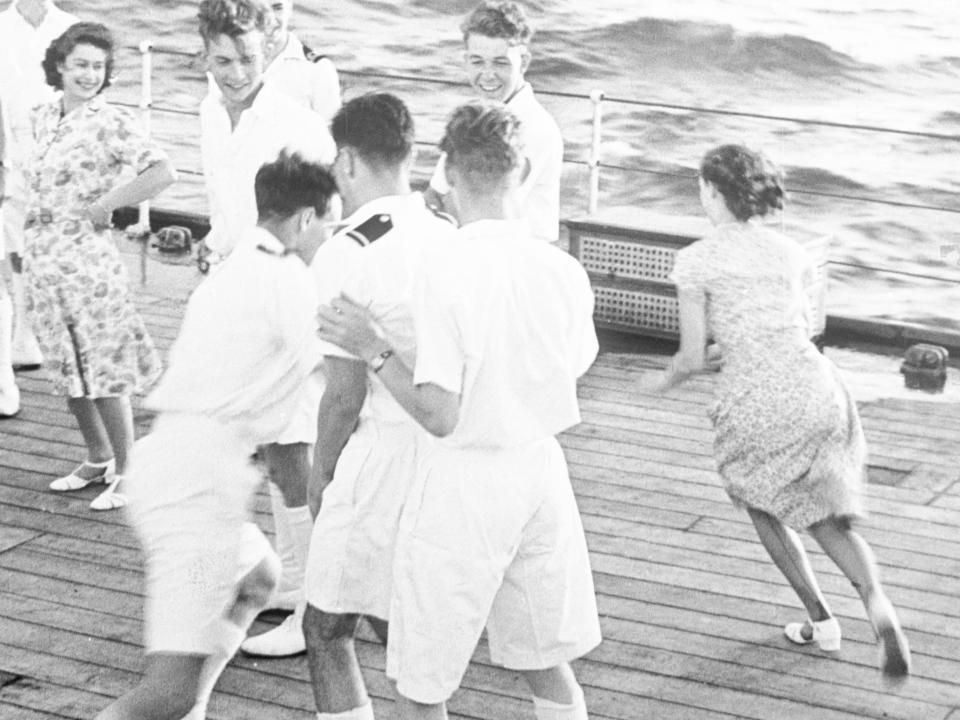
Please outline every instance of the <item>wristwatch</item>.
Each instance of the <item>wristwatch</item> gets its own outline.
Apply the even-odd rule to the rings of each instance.
[[[370,362],[370,368],[374,373],[378,373],[382,368],[386,362],[394,353],[393,349],[388,349],[375,356]]]

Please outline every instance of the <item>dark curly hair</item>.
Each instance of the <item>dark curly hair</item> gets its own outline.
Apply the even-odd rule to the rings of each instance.
[[[322,163],[307,158],[295,150],[283,148],[276,159],[260,166],[255,178],[255,194],[259,218],[288,218],[301,208],[312,207],[319,218],[326,214],[332,196],[337,192],[336,183],[328,170]]]
[[[470,34],[477,34],[494,38],[506,38],[513,44],[528,44],[533,34],[522,7],[515,2],[507,2],[487,0],[479,5],[461,24],[461,29],[465,42]]]
[[[713,149],[706,153],[700,165],[700,176],[718,190],[723,197],[727,207],[738,220],[746,221],[755,216],[763,216],[784,207],[785,192],[782,172],[766,156],[743,145],[727,144]]]
[[[209,43],[212,39],[221,35],[236,38],[249,32],[256,31],[265,32],[268,24],[270,10],[268,6],[259,0],[202,0],[198,10],[199,32],[205,43]]]
[[[456,168],[475,182],[486,183],[499,181],[524,162],[524,153],[520,121],[504,104],[490,101],[471,101],[455,109],[449,119],[439,148],[447,154],[447,164]]]
[[[351,99],[338,110],[331,123],[331,133],[338,148],[348,146],[354,148],[365,160],[383,165],[394,165],[405,160],[410,156],[414,142],[414,121],[405,103],[395,95],[388,93],[368,93]]]
[[[91,45],[104,51],[106,55],[105,80],[98,93],[111,85],[114,62],[114,43],[112,35],[106,26],[99,23],[87,22],[79,22],[71,26],[48,46],[42,64],[47,84],[58,90],[63,90],[62,74],[58,68],[78,45]]]

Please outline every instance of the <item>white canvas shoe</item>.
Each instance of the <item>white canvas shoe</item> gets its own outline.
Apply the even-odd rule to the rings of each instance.
[[[821,650],[834,652],[839,651],[841,642],[841,628],[835,616],[823,621],[815,622],[809,619],[803,623],[790,623],[783,629],[787,638],[794,643],[802,645],[816,642]],[[803,633],[805,627],[810,629],[810,637],[805,637]]]
[[[249,637],[241,644],[240,648],[245,654],[262,657],[287,657],[301,654],[307,651],[302,626],[305,604],[300,604],[294,612],[275,628],[259,635]]]

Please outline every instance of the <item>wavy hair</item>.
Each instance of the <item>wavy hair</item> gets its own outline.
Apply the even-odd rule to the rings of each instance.
[[[63,90],[63,80],[59,67],[78,45],[91,45],[104,51],[106,56],[105,79],[98,92],[102,91],[111,85],[114,63],[114,43],[112,35],[108,28],[100,23],[80,22],[72,25],[50,44],[46,50],[42,64],[47,84],[57,90]]]
[[[785,191],[782,171],[763,154],[742,145],[728,144],[713,149],[706,153],[701,162],[700,175],[720,192],[730,212],[740,221],[746,221],[755,216],[763,216],[784,207]]]

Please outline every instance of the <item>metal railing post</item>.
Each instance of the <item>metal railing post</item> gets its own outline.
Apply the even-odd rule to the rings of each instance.
[[[152,48],[153,44],[152,40],[143,40],[138,47],[141,57],[141,97],[139,105],[145,134],[149,140],[152,133]],[[138,221],[140,252],[140,266],[141,284],[146,284],[147,278],[147,256],[150,228],[150,203],[148,199],[139,204]]]
[[[598,208],[601,155],[602,125],[602,103],[604,96],[603,90],[595,89],[590,94],[590,99],[593,104],[592,133],[591,153],[588,163],[590,169],[588,203],[588,214],[596,214]]]

